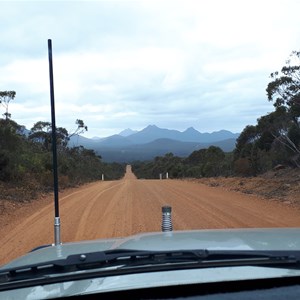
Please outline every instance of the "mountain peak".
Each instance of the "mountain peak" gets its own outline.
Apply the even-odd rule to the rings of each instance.
[[[138,131],[135,131],[129,128],[128,128],[124,130],[119,133],[118,135],[125,137],[129,136],[137,132]]]
[[[155,125],[151,124],[152,125],[148,125],[145,129],[155,129],[160,128]]]
[[[194,127],[190,127],[188,128],[183,132],[198,132]]]
[[[144,128],[141,132],[147,132],[152,131],[150,132],[160,130],[160,128],[155,125],[148,125],[148,126]]]

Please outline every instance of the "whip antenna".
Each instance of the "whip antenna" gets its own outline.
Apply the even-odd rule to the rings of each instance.
[[[53,74],[52,51],[52,43],[51,39],[48,39],[48,46],[49,66],[50,88],[51,111],[52,136],[52,146],[53,164],[53,168],[54,190],[54,204],[55,210],[54,227],[54,231],[55,245],[61,245],[60,230],[60,219],[59,212],[58,189],[58,181],[57,160],[56,133],[55,114],[54,87]]]

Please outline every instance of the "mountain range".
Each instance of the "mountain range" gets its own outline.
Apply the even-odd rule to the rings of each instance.
[[[182,132],[177,130],[173,130],[160,128],[155,125],[150,125],[140,131],[134,131],[130,129],[126,129],[118,134],[103,138],[86,138],[79,135],[73,136],[69,142],[70,146],[77,146],[81,145],[89,149],[93,149],[96,153],[102,157],[103,161],[110,162],[131,162],[137,160],[147,160],[152,159],[156,156],[161,156],[167,153],[171,152],[175,155],[185,157],[192,153],[193,151],[208,147],[212,145],[220,147],[223,151],[227,152],[232,151],[235,147],[235,143],[240,133],[233,133],[226,130],[222,130],[210,133],[202,133],[191,127]]]

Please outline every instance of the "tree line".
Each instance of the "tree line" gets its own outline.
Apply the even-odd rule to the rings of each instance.
[[[24,189],[28,188],[38,191],[46,191],[51,190],[53,185],[52,164],[52,156],[51,123],[39,121],[31,128],[30,132],[10,118],[10,115],[6,109],[4,118],[0,118],[0,185],[7,184],[18,186],[23,186]],[[87,127],[82,120],[76,120],[77,129],[73,133],[69,133],[64,127],[57,128],[57,133],[56,137],[59,181],[59,186],[63,188],[69,187],[103,178],[109,180],[118,179],[124,176],[125,170],[125,165],[114,163],[105,163],[101,160],[101,156],[97,155],[93,150],[87,149],[81,146],[69,148],[68,143],[71,136],[87,130]]]
[[[293,51],[279,73],[278,71],[270,74],[271,82],[267,85],[266,92],[268,101],[273,102],[274,107],[274,111],[259,118],[256,125],[249,125],[244,128],[236,142],[236,146],[233,152],[229,153],[224,153],[219,147],[212,147],[195,151],[188,158],[181,158],[169,153],[162,157],[156,157],[154,161],[146,162],[135,162],[133,165],[133,170],[139,178],[159,178],[160,174],[168,172],[169,178],[196,177],[227,176],[256,176],[274,168],[279,165],[295,168],[300,168],[300,65],[300,51]]]
[[[153,179],[162,177],[163,178],[185,178],[189,177],[191,178],[212,177],[224,175],[230,175],[231,165],[230,167],[232,154],[223,152],[223,150],[215,146],[211,146],[207,149],[201,149],[192,153],[186,158],[176,156],[172,153],[168,153],[163,156],[157,156],[153,161],[143,162],[138,161],[132,164],[132,170],[138,178]]]

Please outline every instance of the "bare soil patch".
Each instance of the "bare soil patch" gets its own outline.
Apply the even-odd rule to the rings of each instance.
[[[248,194],[252,194],[271,200],[280,202],[294,206],[300,206],[300,169],[281,169],[279,170],[270,171],[262,175],[255,177],[219,177],[213,178],[191,179],[193,181],[205,184],[214,187],[221,187],[227,190]]]

